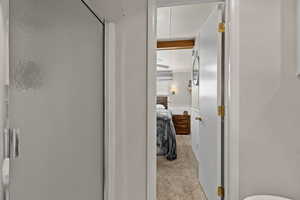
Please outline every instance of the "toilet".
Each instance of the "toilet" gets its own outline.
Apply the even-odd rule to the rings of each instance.
[[[287,198],[277,196],[265,195],[257,195],[255,196],[251,196],[244,199],[245,200],[292,200]]]

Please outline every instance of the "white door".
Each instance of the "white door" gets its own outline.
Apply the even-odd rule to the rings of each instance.
[[[218,104],[219,106],[218,98],[220,97],[219,88],[220,79],[218,75],[220,67],[220,55],[219,51],[220,45],[220,39],[221,33],[218,32],[218,28],[221,21],[222,9],[221,11],[218,7],[209,17],[206,22],[201,28],[198,41],[199,47],[198,51],[200,60],[199,75],[199,114],[203,120],[199,122],[199,147],[198,151],[199,155],[199,177],[202,185],[209,200],[215,200],[219,198],[217,194],[217,189],[221,182],[221,121],[218,115]]]
[[[9,0],[10,4],[9,32],[10,40],[9,93],[8,118],[10,127],[15,129],[5,133],[10,135],[10,151],[6,155],[6,161],[10,159],[10,171],[9,175],[10,183],[5,182],[4,186],[5,194],[3,200],[103,200],[103,147],[104,106],[103,61],[103,35],[104,26],[81,0]],[[5,0],[1,0],[2,5]]]

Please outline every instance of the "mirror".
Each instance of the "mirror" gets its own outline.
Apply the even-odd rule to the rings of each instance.
[[[199,72],[200,60],[198,54],[198,52],[195,52],[193,64],[193,84],[197,86],[199,85]]]

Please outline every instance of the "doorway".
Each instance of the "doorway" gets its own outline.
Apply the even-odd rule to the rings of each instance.
[[[157,116],[160,116],[161,108],[169,111],[169,119],[173,124],[175,132],[171,135],[172,124],[166,125],[164,127],[171,127],[167,133],[171,139],[167,142],[160,139],[162,134],[159,133],[163,126],[161,120],[157,118],[157,180],[157,199],[162,200],[167,199],[172,197],[188,199],[195,199],[195,190],[188,189],[198,187],[200,192],[196,199],[223,199],[224,195],[224,149],[225,89],[225,56],[224,7],[223,3],[204,4],[174,6],[158,8],[157,13],[158,50],[157,59],[157,83],[156,100],[157,104],[156,109]],[[194,36],[187,35],[189,23],[195,26],[192,17],[185,22],[185,27],[176,27],[177,24],[184,21],[184,12],[187,16],[198,17],[191,12],[199,5],[199,14],[200,9],[207,10],[208,14],[200,25],[198,30]],[[187,156],[195,158],[188,163],[181,153],[183,148],[189,149],[191,153]],[[186,80],[180,82],[176,76],[180,76],[184,72],[190,74]],[[185,92],[182,96],[189,97],[185,104],[180,104],[180,94]],[[184,180],[191,180],[196,177],[196,183],[187,185]],[[184,53],[189,54],[190,61],[184,64]],[[186,71],[179,71],[177,65],[187,66]],[[193,171],[192,176],[185,176],[184,171]],[[163,20],[168,20],[169,26],[161,25]],[[165,38],[161,37],[165,32],[168,32],[169,37]],[[183,164],[179,164],[181,169],[175,166],[182,159]],[[161,14],[161,10],[169,10],[167,14]],[[166,31],[160,30],[164,27],[168,27]],[[164,142],[169,148],[164,149]],[[168,15],[166,18],[162,15]],[[170,168],[168,172],[167,166]],[[207,8],[211,6],[210,10]],[[169,185],[165,184],[167,181]]]

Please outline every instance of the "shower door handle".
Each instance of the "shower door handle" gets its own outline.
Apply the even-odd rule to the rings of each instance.
[[[3,144],[4,150],[3,155],[4,157],[2,163],[2,176],[3,196],[3,200],[9,200],[9,188],[10,182],[11,164],[11,160],[17,158],[19,155],[19,129],[12,128],[8,128],[4,130],[3,139]]]
[[[4,150],[3,154],[4,156],[2,164],[2,184],[4,188],[7,188],[9,186],[10,176],[10,155],[11,150],[10,146],[11,140],[11,131],[10,129],[6,129],[4,130],[3,139],[3,144]]]
[[[10,180],[10,158],[4,158],[2,165],[2,184],[4,188],[7,188],[9,186]]]
[[[19,156],[19,131],[20,133],[19,129],[15,128],[12,129],[11,138],[11,157],[14,158],[18,158]]]
[[[10,165],[11,159],[10,161],[11,149],[11,129],[7,128],[8,129],[4,129],[3,136],[3,153],[2,170],[2,178],[1,176],[3,190],[2,199],[5,200],[9,200],[9,193],[10,175]]]
[[[2,191],[3,189],[2,195],[2,199],[5,200],[10,200],[10,194],[9,190],[10,180],[10,158],[4,158],[2,164]]]

